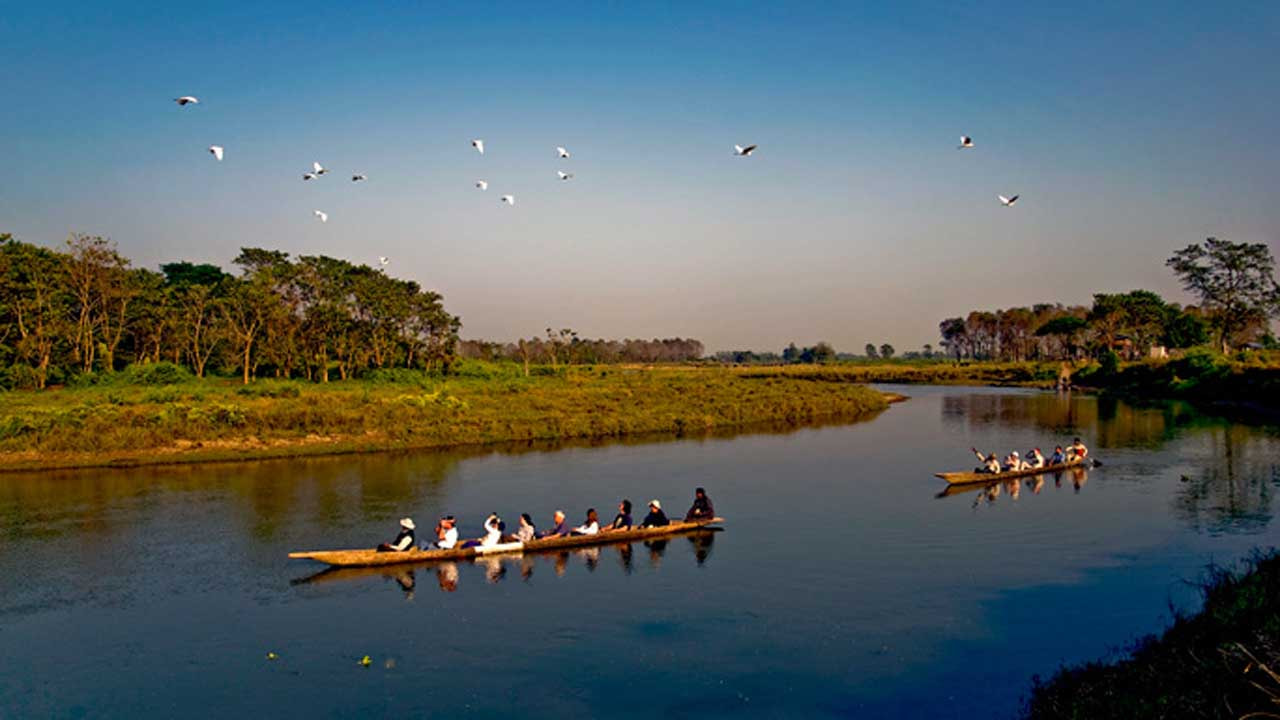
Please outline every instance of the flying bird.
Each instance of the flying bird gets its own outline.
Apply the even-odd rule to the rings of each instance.
[[[758,145],[749,145],[745,147],[735,144],[734,148],[736,155],[745,157],[749,156],[757,149]]]
[[[475,183],[475,187],[483,191],[487,190],[488,185],[487,181],[483,180],[477,180]]]
[[[515,202],[515,199],[513,195],[505,195],[501,196],[501,202],[514,206]]]
[[[386,267],[389,263],[389,259],[384,256],[379,256],[378,260],[381,266]]]
[[[209,152],[214,156],[217,161],[222,161],[224,156],[224,147],[216,145],[211,145],[209,148]]]
[[[557,146],[556,150],[559,158],[564,159],[569,158],[570,154],[566,148]]]
[[[323,223],[327,223],[328,217],[327,213],[323,212],[319,210],[315,210],[313,214]]]
[[[313,171],[317,176],[322,175],[327,173],[327,170],[321,166],[318,162],[313,162]]]
[[[367,180],[367,176],[365,174],[361,174],[353,174],[352,178],[352,182],[357,182]]]
[[[484,155],[484,141],[481,139],[475,139],[471,141],[471,145],[481,154]]]
[[[960,139],[960,144],[957,149],[973,148],[974,144],[971,137],[962,135]]]
[[[316,173],[312,172],[306,172],[302,177],[304,181],[308,181],[314,179],[318,177]]]
[[[198,104],[199,102],[198,98],[191,96],[182,96],[173,100],[180,106],[185,106],[191,104]]]
[[[574,173],[566,173],[562,171],[557,171],[560,180],[565,181],[563,180],[568,180],[574,177]]]
[[[1004,206],[1009,207],[1013,206],[1019,198],[1019,195],[1014,195],[1011,197],[1006,197],[1002,195],[997,195],[998,199]]]

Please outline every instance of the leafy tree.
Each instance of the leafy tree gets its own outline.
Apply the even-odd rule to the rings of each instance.
[[[1075,357],[1081,335],[1088,327],[1088,322],[1082,318],[1070,315],[1064,315],[1050,320],[1038,328],[1034,334],[1041,337],[1055,337],[1069,358]]]
[[[885,343],[880,346],[879,352],[881,356],[886,359],[889,359],[893,357],[895,353],[895,349],[890,343]]]
[[[1188,348],[1207,343],[1209,339],[1209,327],[1207,321],[1197,312],[1193,312],[1189,309],[1180,309],[1172,305],[1167,310],[1160,341],[1169,348]]]
[[[801,352],[794,342],[792,342],[782,351],[782,358],[785,362],[790,363],[800,362],[801,358]]]
[[[186,261],[164,264],[160,266],[168,284],[174,286],[200,285],[211,286],[216,285],[227,276],[219,267],[209,264],[193,264]]]
[[[924,358],[928,359],[933,358],[934,354],[934,349],[932,344],[927,343],[923,345],[920,355]]]
[[[1166,263],[1181,280],[1184,288],[1200,297],[1202,307],[1218,337],[1218,342],[1224,353],[1242,332],[1280,314],[1280,286],[1274,278],[1274,258],[1266,244],[1235,243],[1210,237],[1202,244],[1192,244],[1174,254]]]
[[[866,357],[870,359],[878,359],[878,353],[876,347],[873,343],[867,343],[864,349]]]
[[[946,319],[940,322],[939,329],[942,340],[941,345],[949,350],[958,362],[969,351],[965,320],[960,317]]]

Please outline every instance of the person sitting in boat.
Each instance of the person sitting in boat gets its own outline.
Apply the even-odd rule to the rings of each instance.
[[[1026,463],[1029,469],[1039,469],[1044,467],[1046,463],[1046,460],[1039,448],[1034,448],[1028,452]]]
[[[695,491],[695,497],[692,505],[685,517],[685,522],[709,520],[713,519],[715,515],[713,506],[703,487],[698,487]]]
[[[400,520],[400,531],[395,540],[391,543],[382,543],[377,548],[377,552],[399,552],[408,550],[414,546],[414,535],[415,525],[411,518],[404,518]]]
[[[609,527],[608,531],[630,530],[632,526],[632,516],[631,518],[632,502],[628,499],[624,499],[619,504],[618,509],[618,513]]]
[[[500,543],[502,538],[502,534],[505,529],[505,524],[496,513],[491,513],[485,521],[484,526],[486,533],[480,542],[480,547],[491,547]]]
[[[436,531],[437,541],[424,547],[424,549],[453,549],[458,544],[458,531],[456,528],[456,521],[453,515],[448,515],[441,518],[435,529]]]
[[[554,537],[571,535],[572,529],[567,526],[565,513],[561,510],[556,510],[553,516],[553,528],[540,534],[539,538],[549,538]]]
[[[1065,464],[1067,460],[1066,453],[1061,445],[1057,445],[1053,454],[1049,459],[1047,464],[1051,465],[1058,465]]]
[[[1075,437],[1069,449],[1068,448],[1072,462],[1084,462],[1088,455],[1088,450],[1079,437]]]
[[[970,448],[974,453],[983,464],[983,465],[975,470],[975,472],[982,472],[994,474],[1002,472],[1002,467],[1000,461],[994,453],[984,454],[975,448]]]
[[[649,512],[640,524],[639,528],[664,527],[671,523],[663,511],[659,500],[655,499],[649,503]]]
[[[1014,472],[1026,469],[1026,465],[1021,459],[1017,451],[1012,451],[1005,461],[1004,469],[1007,471]]]
[[[516,533],[516,539],[522,543],[532,541],[536,536],[536,529],[531,516],[527,513],[522,513],[520,517],[519,527]]]
[[[599,534],[600,530],[597,512],[594,508],[590,508],[587,512],[586,518],[584,524],[573,529],[572,534],[579,535],[594,535]]]

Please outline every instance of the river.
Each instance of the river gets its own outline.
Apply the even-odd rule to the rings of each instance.
[[[1230,563],[1278,540],[1272,498],[1280,484],[1280,438],[1274,428],[1229,423],[1177,406],[1139,409],[1114,400],[990,388],[906,387],[910,400],[862,422],[700,439],[654,438],[626,443],[354,456],[290,461],[0,476],[0,718],[303,717],[1008,717],[1016,714],[1035,674],[1049,675],[1059,664],[1100,657],[1170,622],[1170,607],[1195,609],[1197,580],[1210,562]],[[556,555],[380,571],[324,573],[313,563],[286,559],[290,550],[367,546],[395,535],[398,518],[410,514],[426,532],[441,513],[455,513],[471,536],[491,510],[513,522],[525,510],[542,526],[559,506],[577,523],[589,505],[611,518],[618,499],[661,499],[671,514],[683,514],[697,485],[705,486],[725,521],[723,532]],[[944,484],[931,473],[974,466],[970,445],[999,452],[1063,443],[1080,434],[1105,466],[1077,476],[1032,478],[997,489],[936,497]]]

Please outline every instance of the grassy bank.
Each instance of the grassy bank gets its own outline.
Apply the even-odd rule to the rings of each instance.
[[[174,372],[126,371],[78,387],[0,394],[0,470],[232,459],[449,446],[513,441],[612,437],[643,433],[697,434],[760,423],[805,423],[832,417],[852,417],[886,408],[887,398],[844,377],[815,378],[792,372],[749,374],[721,368],[630,368],[608,367],[539,368],[527,379],[515,366],[466,363],[458,376],[432,377],[416,372],[387,372],[362,380],[324,384],[263,380],[244,386],[228,379],[193,379]]]
[[[1280,356],[1273,353],[1243,353],[1230,357],[1204,350],[1192,350],[1179,359],[1153,360],[1119,365],[1110,369],[1104,362],[1076,374],[1077,382],[1135,399],[1180,399],[1203,405],[1218,405],[1229,404],[1273,411],[1280,410]]]
[[[1161,637],[1149,637],[1135,644],[1122,660],[1114,662],[1095,662],[1063,669],[1046,682],[1036,680],[1026,710],[1027,718],[1220,718],[1265,717],[1280,716],[1280,555],[1273,553],[1256,558],[1243,572],[1214,571],[1204,589],[1204,608],[1195,615],[1179,617]]]
[[[745,377],[767,377],[780,373],[791,377],[863,383],[891,383],[914,384],[1019,386],[1048,387],[1057,380],[1059,364],[1046,362],[999,363],[966,361],[960,364],[936,361],[892,361],[888,362],[853,362],[824,365],[799,365],[742,367],[737,370]]]

